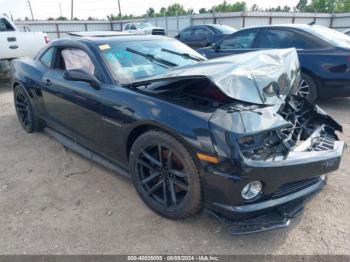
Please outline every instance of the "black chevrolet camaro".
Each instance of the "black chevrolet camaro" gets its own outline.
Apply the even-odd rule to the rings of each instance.
[[[177,219],[196,214],[203,209],[221,221],[230,224],[234,234],[243,234],[287,226],[291,218],[300,213],[306,200],[325,186],[325,174],[338,169],[345,144],[338,139],[336,132],[341,131],[341,126],[318,107],[295,95],[300,81],[299,64],[296,51],[292,49],[261,51],[209,60],[175,39],[159,36],[134,36],[122,35],[113,37],[81,37],[53,41],[33,59],[25,58],[13,62],[11,74],[15,106],[20,123],[28,133],[45,130],[59,140],[62,144],[123,175],[130,176],[140,197],[153,210],[164,217]]]

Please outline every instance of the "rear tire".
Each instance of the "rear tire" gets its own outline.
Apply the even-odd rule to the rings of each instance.
[[[316,101],[318,94],[317,89],[317,85],[314,79],[308,75],[304,73],[301,73],[301,79],[297,95],[306,99],[311,103],[313,103]]]
[[[148,131],[137,138],[130,151],[129,166],[130,171],[134,185],[141,199],[155,212],[167,218],[174,219],[181,219],[195,214],[202,209],[202,196],[200,179],[198,169],[191,155],[183,145],[173,137],[161,131]]]
[[[35,132],[40,131],[42,130],[42,126],[40,120],[37,116],[37,114],[31,102],[29,97],[23,87],[19,86],[15,86],[14,93],[14,99],[15,107],[18,119],[23,128],[27,133],[31,133]]]

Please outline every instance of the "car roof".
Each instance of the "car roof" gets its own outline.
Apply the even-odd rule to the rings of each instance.
[[[89,31],[85,32],[85,31],[83,32],[70,32],[66,33],[70,36],[83,37],[104,37],[117,36],[126,35],[130,35],[130,33],[123,31]]]
[[[86,36],[78,37],[70,37],[57,39],[51,42],[58,45],[62,44],[66,44],[68,45],[75,42],[82,43],[86,43],[88,42],[93,43],[97,45],[106,44],[113,41],[114,42],[118,41],[122,42],[131,41],[152,41],[150,40],[158,41],[166,39],[171,39],[175,41],[177,40],[167,36],[149,35],[144,35],[124,34],[118,34],[120,35],[106,36],[84,37]]]
[[[308,30],[312,29],[312,26],[307,24],[275,24],[273,25],[267,25],[257,26],[242,28],[241,30],[247,29],[260,28],[272,28],[276,27],[290,28],[297,29]]]

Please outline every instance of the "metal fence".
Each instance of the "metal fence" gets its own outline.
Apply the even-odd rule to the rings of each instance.
[[[67,32],[86,31],[120,31],[125,23],[139,21],[148,21],[157,26],[164,28],[168,35],[175,35],[184,28],[191,25],[206,24],[221,24],[233,26],[238,29],[246,27],[274,24],[286,24],[290,23],[303,24],[307,24],[311,22],[338,30],[344,30],[350,27],[350,13],[336,14],[314,13],[258,12],[234,12],[232,13],[215,13],[188,15],[184,16],[160,17],[128,20],[106,21],[19,21],[14,22],[21,27],[28,26],[31,31],[42,31],[48,33],[51,39],[59,38],[65,36]]]

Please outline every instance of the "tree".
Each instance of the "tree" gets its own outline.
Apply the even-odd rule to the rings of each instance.
[[[190,15],[194,14],[194,9],[193,8],[189,8],[187,11],[187,14],[192,14]]]
[[[308,0],[299,0],[298,4],[296,5],[296,9],[300,12],[306,12],[308,7]]]
[[[154,8],[151,7],[147,10],[146,15],[148,17],[154,17],[155,16],[155,12]]]
[[[350,12],[350,0],[341,0],[336,4],[335,11],[338,12]]]
[[[160,9],[159,16],[163,16],[166,15],[167,9],[164,7],[163,7]]]
[[[257,4],[253,4],[251,8],[249,9],[252,11],[259,11],[260,9],[258,5]]]
[[[226,2],[228,1],[224,0],[224,2],[216,6],[213,6],[213,11],[216,12],[235,12],[244,11],[247,9],[245,1],[241,1],[231,4],[230,4]]]
[[[209,12],[205,9],[207,8],[200,8],[199,11],[200,14],[203,14]]]
[[[69,20],[67,18],[63,16],[60,16],[55,19],[56,20],[62,21]]]
[[[169,6],[168,7],[166,13],[167,16],[185,15],[187,14],[187,13],[183,6],[177,3],[175,3]]]

